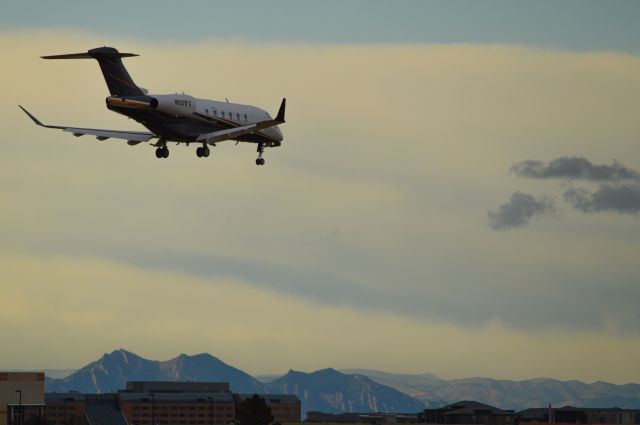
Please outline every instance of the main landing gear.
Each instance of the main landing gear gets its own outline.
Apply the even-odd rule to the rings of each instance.
[[[155,152],[157,158],[168,158],[169,154],[169,149],[165,146],[161,147],[158,147]]]
[[[206,144],[203,144],[203,146],[196,149],[196,153],[197,157],[209,157],[210,153],[210,150]]]
[[[264,146],[261,142],[260,144],[259,142],[257,150],[258,154],[258,158],[256,160],[256,165],[260,166],[265,164],[265,159],[263,158],[262,157],[264,150]]]

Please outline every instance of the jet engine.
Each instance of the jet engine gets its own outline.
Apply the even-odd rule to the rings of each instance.
[[[193,114],[196,108],[196,101],[192,96],[181,94],[174,94],[170,95],[154,95],[149,102],[152,109],[174,116],[187,116]]]

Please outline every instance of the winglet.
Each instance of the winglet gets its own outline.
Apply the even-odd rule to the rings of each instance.
[[[283,98],[282,102],[279,109],[276,117],[275,120],[281,123],[285,123],[285,114],[286,102],[286,98]]]
[[[44,127],[45,125],[41,122],[33,115],[23,107],[21,105],[17,105],[34,121],[35,125],[36,124]]]
[[[18,105],[30,118],[33,122],[39,126],[46,127],[46,128],[65,129],[66,127],[52,125],[48,125],[44,124],[40,121],[33,115],[23,107],[20,105]]]

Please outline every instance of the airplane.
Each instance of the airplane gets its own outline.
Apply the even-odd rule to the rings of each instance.
[[[256,165],[265,165],[263,154],[265,147],[279,147],[283,140],[283,135],[278,126],[285,123],[286,98],[283,98],[275,118],[264,110],[254,106],[195,98],[184,93],[180,94],[149,95],[147,90],[135,84],[123,64],[122,58],[140,56],[132,53],[121,53],[113,47],[99,47],[80,53],[46,56],[42,59],[97,59],[111,96],[106,97],[106,105],[108,109],[133,119],[147,128],[150,132],[108,130],[44,124],[22,106],[18,105],[38,126],[71,132],[74,136],[91,135],[102,141],[110,138],[126,140],[131,147],[147,141],[156,148],[156,158],[168,158],[169,154],[168,142],[183,143],[188,146],[192,143],[198,145],[196,152],[197,157],[209,157],[210,147],[221,141],[232,140],[257,144],[257,154]],[[152,144],[151,139],[158,139]]]

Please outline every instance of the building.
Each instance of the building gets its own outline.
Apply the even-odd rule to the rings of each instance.
[[[511,410],[503,410],[489,405],[474,401],[462,401],[437,409],[426,409],[418,415],[420,422],[434,424],[472,424],[495,425],[514,425],[518,423],[518,414]]]
[[[47,393],[45,396],[46,409],[45,410],[45,418],[48,425],[62,425],[79,424],[83,422],[86,410],[86,399],[85,395],[75,392],[69,393]]]
[[[118,394],[118,398],[120,409],[129,425],[220,425],[232,423],[235,418],[235,401],[233,395],[228,393],[137,393],[123,392]]]
[[[83,394],[76,392],[46,394],[46,407],[44,416],[49,425],[226,425],[235,422],[240,403],[251,395],[241,394],[231,394],[228,383],[204,382],[128,381],[125,389],[113,394]],[[275,422],[300,421],[301,409],[300,400],[294,395],[278,395],[265,394],[260,395],[271,409]]]
[[[528,423],[532,424],[541,423],[568,424],[640,424],[640,410],[635,410],[616,408],[580,408],[569,406],[555,408],[531,408],[518,412],[521,423]]]
[[[33,422],[37,418],[42,418],[44,410],[44,372],[0,372],[0,425],[21,425]]]
[[[270,409],[275,422],[299,422],[301,419],[301,403],[297,396],[284,394],[257,394],[262,398],[263,398]],[[236,410],[238,410],[241,402],[253,395],[251,394],[235,394],[236,406]]]
[[[127,381],[126,390],[118,392],[118,403],[121,411],[129,425],[215,425],[227,424],[235,420],[235,400],[229,389],[229,384],[221,382],[181,382],[159,381]]]

